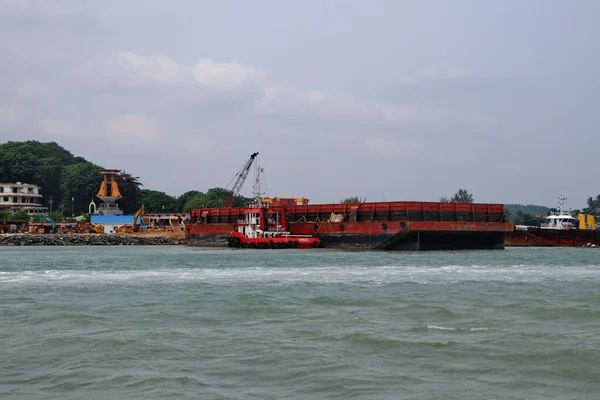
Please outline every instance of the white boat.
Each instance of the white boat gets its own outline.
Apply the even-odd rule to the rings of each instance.
[[[550,214],[541,225],[541,229],[552,230],[566,230],[577,229],[578,223],[578,219],[574,217],[571,213],[565,210],[565,204],[567,199],[563,197],[559,197],[559,204],[558,208],[556,212],[551,212]]]

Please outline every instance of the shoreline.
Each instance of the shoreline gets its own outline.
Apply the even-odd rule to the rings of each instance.
[[[58,234],[40,234],[21,233],[17,234],[0,234],[0,247],[3,246],[138,246],[161,245],[186,245],[186,240],[181,237],[154,235],[145,236],[139,235],[97,234],[80,234],[76,233]]]

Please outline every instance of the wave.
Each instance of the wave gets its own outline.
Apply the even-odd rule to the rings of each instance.
[[[161,268],[151,268],[137,267],[109,269],[37,269],[0,271],[0,284],[27,284],[64,283],[71,284],[96,282],[109,283],[125,282],[131,284],[139,284],[147,282],[197,282],[211,284],[249,283],[254,282],[277,284],[309,283],[324,284],[350,284],[383,285],[398,283],[449,284],[463,282],[498,282],[519,283],[557,281],[567,282],[582,281],[600,281],[600,268],[584,266],[561,268],[538,265],[530,266],[519,265],[504,267],[477,265],[470,266],[448,265],[439,267],[419,266],[397,266],[393,265],[370,267],[345,266],[275,267],[254,266],[250,267],[190,268],[167,267]]]
[[[484,327],[451,327],[432,325],[427,325],[426,329],[429,330],[451,331],[456,332],[479,332],[490,331],[490,328]]]

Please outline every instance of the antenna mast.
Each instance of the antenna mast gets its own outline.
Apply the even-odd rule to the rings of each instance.
[[[264,172],[264,168],[256,164],[254,173],[255,179],[255,181],[253,187],[253,194],[256,200],[261,200],[263,195],[266,194],[261,191],[261,176]]]

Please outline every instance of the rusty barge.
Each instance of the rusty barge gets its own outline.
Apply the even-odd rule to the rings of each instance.
[[[505,238],[505,245],[512,247],[600,247],[600,232],[597,228],[594,215],[582,213],[577,213],[577,216],[565,209],[566,198],[559,196],[559,202],[558,209],[546,217],[544,222],[539,226],[530,226],[516,225],[514,230],[508,233]]]
[[[505,246],[510,247],[600,247],[600,231],[587,229],[555,230],[546,230],[539,227],[527,227],[525,228],[516,228],[514,231],[508,232],[505,238]]]
[[[513,224],[505,222],[504,206],[500,204],[449,203],[408,201],[404,202],[379,202],[344,204],[308,204],[307,200],[299,203],[294,199],[275,199],[262,199],[266,211],[285,215],[285,230],[294,235],[308,235],[319,239],[320,247],[344,249],[405,250],[456,250],[479,249],[505,249],[505,234],[515,229]],[[224,207],[220,208],[203,208],[191,210],[190,219],[184,228],[188,246],[227,246],[230,235],[244,219],[245,207]]]

